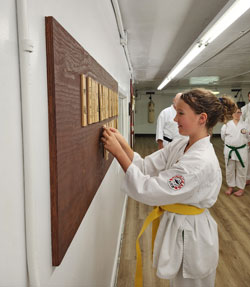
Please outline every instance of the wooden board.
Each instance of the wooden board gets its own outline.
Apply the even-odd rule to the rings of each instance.
[[[82,73],[86,77],[90,77],[100,84],[116,92],[118,91],[118,84],[81,46],[53,17],[46,17],[46,39],[47,61],[48,97],[49,111],[49,128],[50,162],[51,200],[52,247],[52,264],[57,267],[61,262],[85,214],[112,161],[113,157],[109,153],[109,159],[105,161],[103,147],[100,139],[102,132],[102,126],[114,118],[110,118],[87,126],[82,126],[81,80]]]

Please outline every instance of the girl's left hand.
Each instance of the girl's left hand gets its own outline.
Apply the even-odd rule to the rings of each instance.
[[[101,139],[104,145],[105,150],[106,149],[110,152],[116,157],[122,149],[121,145],[119,143],[114,134],[109,128],[103,127],[104,129],[103,133],[103,137]]]

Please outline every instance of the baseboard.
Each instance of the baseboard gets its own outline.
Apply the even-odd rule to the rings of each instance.
[[[111,285],[109,286],[116,287],[117,283],[118,272],[119,270],[120,256],[121,252],[123,235],[125,226],[126,215],[127,205],[127,201],[128,197],[126,194],[123,206],[123,209],[121,218],[121,222],[119,231],[119,235],[118,242],[116,248],[116,252],[113,269],[111,281]]]

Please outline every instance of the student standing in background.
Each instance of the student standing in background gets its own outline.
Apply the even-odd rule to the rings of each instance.
[[[226,124],[223,125],[221,131],[221,137],[224,142],[224,152],[225,160],[226,176],[226,180],[228,187],[226,194],[231,196],[234,187],[238,187],[240,189],[234,193],[235,196],[243,196],[244,190],[246,184],[246,180],[248,164],[248,149],[249,133],[246,128],[246,123],[240,119],[242,113],[240,109],[236,109],[238,110],[233,114],[233,119]]]
[[[173,100],[173,104],[169,107],[168,107],[161,111],[159,115],[157,120],[156,135],[156,141],[158,144],[158,149],[160,149],[167,145],[170,142],[175,138],[180,136],[178,131],[178,127],[176,121],[175,123],[174,119],[176,115],[176,106],[177,102],[181,95],[181,93],[177,93]]]

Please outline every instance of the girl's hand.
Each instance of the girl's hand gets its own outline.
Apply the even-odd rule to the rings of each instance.
[[[121,152],[122,148],[117,138],[116,139],[116,134],[120,135],[121,134],[117,131],[118,132],[111,131],[111,128],[102,127],[104,128],[103,134],[103,138],[102,136],[101,140],[105,146],[103,147],[113,154],[113,156],[117,157],[117,153],[118,154]],[[118,137],[119,139],[119,136]]]
[[[111,127],[110,130],[115,136],[118,141],[121,145],[122,147],[126,145],[127,143],[127,141],[125,139],[120,133],[117,129]]]
[[[128,168],[131,164],[133,159],[133,155],[134,155],[133,151],[129,146],[126,141],[116,129],[103,127],[104,131],[103,132],[103,136],[101,139],[104,145],[105,150],[106,149],[113,154],[113,156],[117,159],[121,166],[124,171],[126,172]]]

